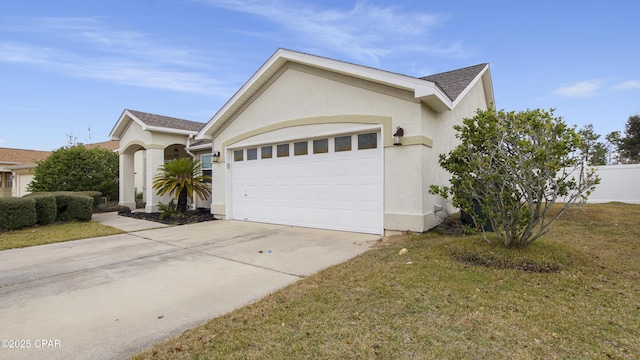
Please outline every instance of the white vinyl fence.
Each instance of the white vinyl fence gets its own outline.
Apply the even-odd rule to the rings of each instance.
[[[599,166],[595,167],[601,181],[596,187],[589,197],[587,203],[625,202],[624,203],[640,204],[640,164],[631,164],[629,165],[619,165]]]

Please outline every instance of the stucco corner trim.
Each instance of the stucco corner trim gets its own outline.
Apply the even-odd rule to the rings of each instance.
[[[402,145],[405,146],[419,145],[426,146],[432,148],[433,146],[433,139],[430,138],[426,136],[421,135],[417,135],[415,136],[407,136],[402,138]]]

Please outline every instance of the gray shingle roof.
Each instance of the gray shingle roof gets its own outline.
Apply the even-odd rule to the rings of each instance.
[[[464,68],[427,76],[420,78],[422,79],[435,82],[449,97],[451,100],[455,100],[470,83],[487,65],[486,63],[476,65]]]
[[[198,131],[203,128],[206,124],[205,123],[181,119],[165,116],[147,113],[128,109],[128,111],[141,121],[150,126],[183,130],[192,131]]]

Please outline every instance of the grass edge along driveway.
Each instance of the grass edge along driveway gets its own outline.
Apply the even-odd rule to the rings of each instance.
[[[100,224],[94,221],[88,221],[86,222],[74,222],[58,224],[51,224],[43,226],[36,226],[24,229],[4,232],[0,233],[0,250],[19,248],[74,240],[120,234],[125,232],[112,227]]]
[[[640,226],[640,205],[611,203],[587,205],[568,212],[550,233],[523,251],[488,246],[477,236],[448,235],[432,231],[421,235],[390,239],[387,243],[352,260],[308,277],[255,303],[212,320],[137,355],[133,359],[182,358],[270,359],[358,359],[363,358],[406,359],[472,359],[503,358],[536,359],[570,358],[599,359],[603,358],[640,359]],[[535,272],[501,266],[510,263],[531,263],[554,272]],[[469,262],[462,254],[476,254]]]

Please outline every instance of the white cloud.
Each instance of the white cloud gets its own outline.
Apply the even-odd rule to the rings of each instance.
[[[618,90],[623,90],[640,89],[640,80],[629,80],[621,83],[615,86],[613,89]]]
[[[602,84],[602,80],[591,80],[575,83],[575,84],[559,88],[554,91],[554,94],[562,96],[571,97],[587,97],[594,96],[600,88]]]
[[[283,0],[202,0],[202,2],[227,9],[256,16],[277,25],[286,32],[289,40],[293,39],[307,48],[321,48],[342,53],[352,58],[377,67],[383,58],[406,53],[450,57],[463,57],[468,55],[468,51],[458,42],[441,44],[429,39],[430,31],[448,19],[447,15],[417,11],[413,9],[404,10],[398,7],[373,5],[365,1],[359,1],[351,8],[346,9],[330,8],[320,8],[313,4]],[[278,37],[283,36],[274,32],[271,36]]]
[[[224,81],[224,75],[215,80],[210,72],[210,58],[222,59],[200,51],[155,42],[142,33],[131,31],[115,30],[104,24],[98,18],[42,18],[38,19],[13,19],[10,25],[3,27],[12,31],[36,33],[41,36],[30,43],[20,42],[0,42],[0,62],[18,63],[39,67],[49,71],[70,76],[88,78],[135,86],[214,95],[225,98],[232,94],[237,84]],[[44,40],[48,45],[38,45]]]

